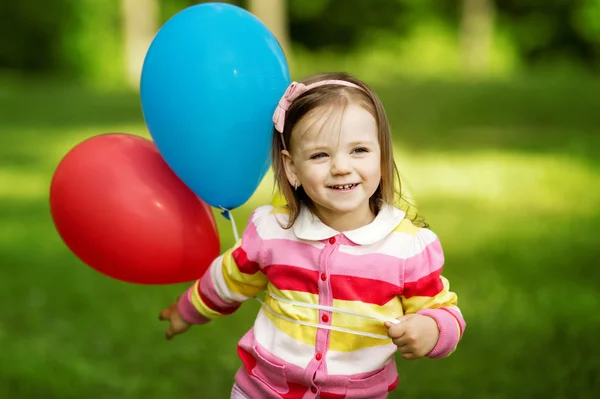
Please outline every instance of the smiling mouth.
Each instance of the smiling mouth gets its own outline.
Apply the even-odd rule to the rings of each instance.
[[[328,188],[333,189],[340,191],[349,191],[358,186],[358,182],[357,184],[335,185],[328,186]]]

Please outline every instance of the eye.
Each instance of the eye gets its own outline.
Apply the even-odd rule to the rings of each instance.
[[[317,159],[322,158],[327,156],[327,154],[322,152],[320,153],[316,153],[318,154],[311,155],[310,159]]]
[[[358,147],[360,148],[355,148],[353,151],[353,153],[368,153],[369,151],[368,149],[363,147]]]

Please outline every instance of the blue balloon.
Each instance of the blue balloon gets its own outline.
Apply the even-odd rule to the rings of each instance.
[[[244,9],[226,3],[205,3],[186,8],[175,15],[162,26],[151,43],[143,65],[140,87],[142,110],[147,127],[159,151],[169,166],[196,195],[213,207],[233,209],[245,203],[254,192],[270,166],[270,150],[273,131],[272,116],[279,100],[290,82],[289,71],[285,56],[276,38],[259,19]]]

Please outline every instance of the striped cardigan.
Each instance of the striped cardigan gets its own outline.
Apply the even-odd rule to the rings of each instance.
[[[394,207],[384,207],[372,223],[356,230],[340,233],[326,226],[304,206],[291,229],[283,229],[289,217],[286,209],[263,206],[254,211],[240,241],[213,262],[205,274],[179,299],[178,308],[183,318],[192,324],[201,324],[233,312],[246,300],[266,290],[266,297],[253,326],[240,340],[237,351],[243,363],[236,375],[236,390],[241,390],[250,398],[266,399],[293,398],[383,398],[399,384],[394,355],[398,348],[387,337],[387,331],[380,318],[395,318],[412,312],[435,318],[440,330],[439,342],[427,356],[434,358],[446,357],[453,352],[462,336],[466,324],[457,306],[457,295],[449,290],[449,283],[441,274],[445,258],[438,237],[429,229],[416,227],[406,218],[404,212]],[[373,336],[356,335],[345,330],[357,330]],[[310,307],[293,305],[290,301],[302,302]],[[359,313],[373,318],[360,317],[351,313]],[[316,304],[330,309],[315,309]]]

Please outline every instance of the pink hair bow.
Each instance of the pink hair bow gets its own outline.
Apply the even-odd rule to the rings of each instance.
[[[362,87],[350,82],[342,80],[325,80],[323,81],[319,81],[308,85],[308,86],[302,83],[294,82],[291,83],[280,100],[273,115],[273,121],[275,128],[281,135],[282,144],[284,149],[286,149],[283,133],[285,123],[286,113],[294,100],[307,91],[319,86],[330,84],[336,85],[340,85],[355,88],[364,91]]]
[[[308,90],[307,86],[301,83],[296,82],[292,82],[280,100],[276,109],[273,116],[273,121],[275,128],[278,132],[282,133],[284,128],[286,112],[288,111],[293,101]]]

